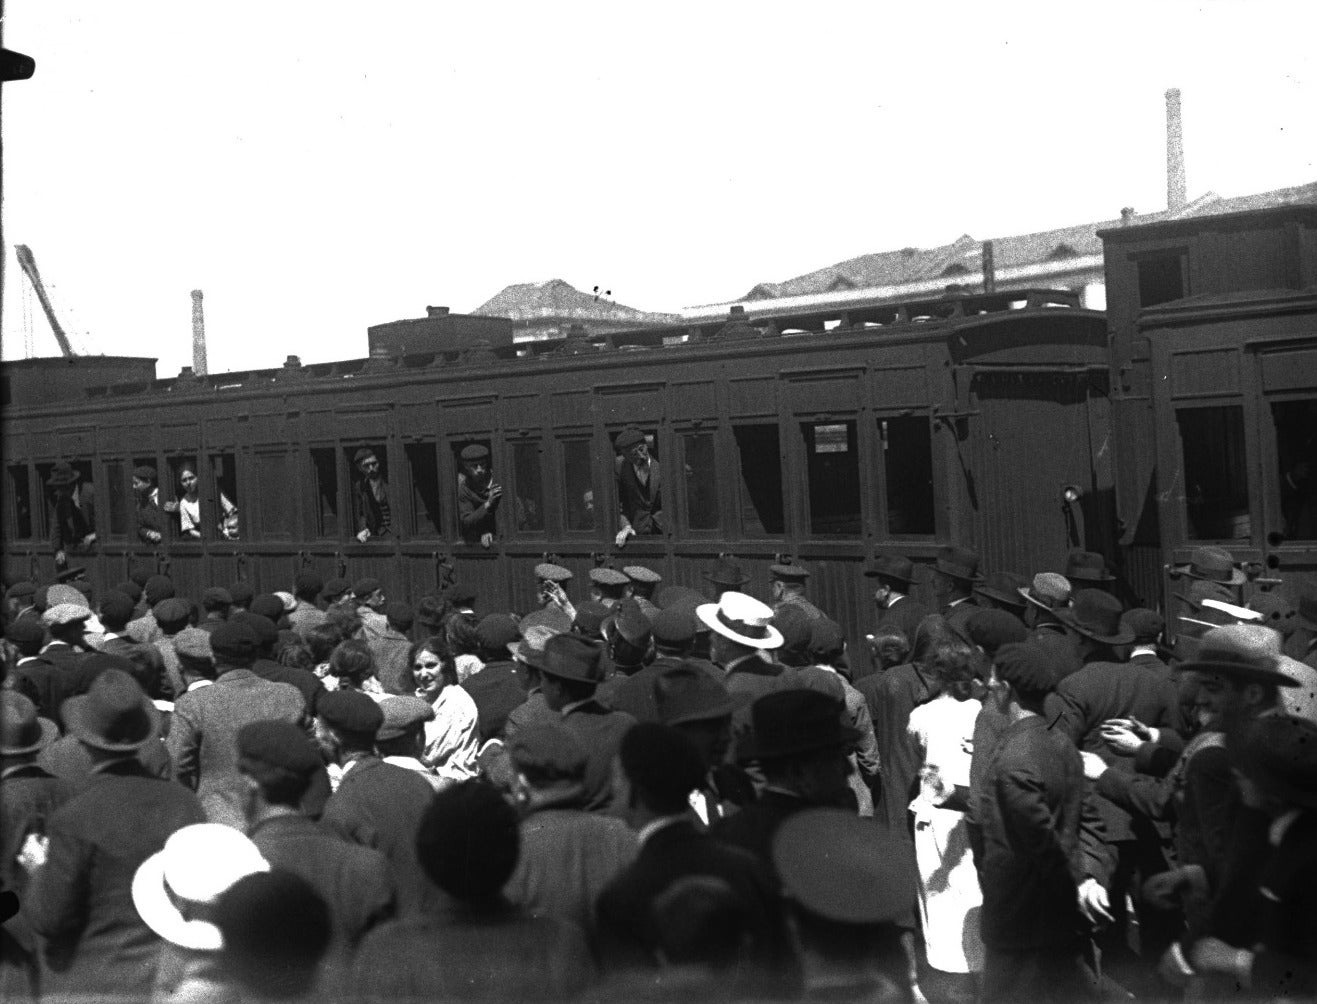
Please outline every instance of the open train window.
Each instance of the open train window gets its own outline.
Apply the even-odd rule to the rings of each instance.
[[[293,532],[294,510],[293,500],[294,495],[289,486],[293,458],[282,449],[257,450],[254,455],[258,510],[257,516],[259,532],[267,539],[288,538]]]
[[[336,451],[333,447],[311,448],[311,458],[315,481],[315,528],[317,536],[325,538],[336,538],[340,535],[338,481],[336,467]]]
[[[878,419],[878,425],[883,451],[887,532],[892,535],[932,535],[935,531],[931,421],[927,416],[896,416]]]
[[[592,444],[588,438],[562,440],[561,444],[563,461],[563,477],[564,521],[566,531],[570,533],[589,533],[596,529],[596,499],[593,481],[593,459]]]
[[[712,433],[686,433],[681,437],[683,457],[683,468],[682,473],[685,492],[687,528],[693,531],[719,529],[719,514],[714,437]]]
[[[428,442],[405,444],[404,452],[410,477],[412,505],[412,522],[411,531],[413,535],[429,537],[442,536],[438,464],[435,442]]]
[[[390,481],[388,452],[384,443],[377,442],[355,444],[344,447],[344,460],[350,473],[352,509],[352,524],[348,530],[362,540],[362,530],[370,531],[365,540],[385,538],[392,533],[396,518],[392,505],[394,489]]]
[[[235,454],[231,452],[218,452],[209,455],[209,481],[199,489],[202,496],[211,502],[211,511],[219,516],[212,526],[203,527],[203,532],[208,539],[239,540],[241,535],[243,518],[239,508],[240,504]]]
[[[485,533],[498,534],[505,531],[509,517],[501,512],[512,509],[511,501],[505,494],[499,504],[499,512],[491,523],[487,511],[482,511],[486,489],[491,484],[501,484],[499,473],[494,471],[491,439],[470,437],[454,440],[451,444],[454,469],[457,473],[455,489],[457,503],[458,531],[462,541],[472,544],[481,543]],[[483,449],[483,457],[477,455]]]
[[[166,458],[166,469],[160,480],[160,504],[174,510],[171,531],[173,537],[182,540],[200,540],[203,534],[201,529],[206,521],[202,513],[209,508],[209,500],[202,502],[202,483],[199,475],[195,456],[184,456],[177,455]],[[195,494],[195,499],[188,499],[190,488]]]
[[[1138,275],[1139,301],[1141,307],[1150,307],[1158,304],[1181,299],[1186,295],[1185,276],[1186,253],[1181,249],[1176,250],[1161,252],[1139,259],[1136,263]]]
[[[850,421],[838,423],[803,422],[800,426],[805,445],[810,511],[810,533],[819,536],[858,535],[861,529],[858,451],[856,447],[856,422]]]
[[[130,504],[128,478],[124,463],[116,460],[106,464],[108,514],[108,532],[111,536],[122,537],[128,533],[128,516]]]
[[[49,536],[54,524],[56,495],[56,489],[48,485],[55,466],[54,462],[36,464],[38,485],[43,488],[43,505],[35,511],[40,514],[40,524],[34,528],[38,536]],[[95,500],[95,492],[90,462],[74,460],[69,462],[79,476],[77,491],[80,497],[85,487]]]
[[[538,439],[518,441],[512,445],[513,476],[511,488],[512,498],[512,523],[519,532],[541,533],[545,529],[543,498],[542,465],[542,444]],[[503,505],[507,506],[509,500],[505,497]]]
[[[1184,463],[1183,470],[1188,522],[1188,538],[1198,540],[1245,540],[1251,537],[1243,412],[1241,405],[1182,408],[1176,411]]]
[[[1277,444],[1277,473],[1285,539],[1310,541],[1317,538],[1317,398],[1304,400],[1276,402],[1271,405]]]
[[[29,469],[26,464],[14,464],[8,466],[9,509],[12,514],[9,524],[9,531],[17,539],[30,539],[33,535],[32,504]]]
[[[780,453],[779,429],[776,423],[734,425],[733,432],[738,451],[739,471],[739,504],[742,532],[746,537],[779,536],[784,533],[784,511],[782,493],[782,473]]]

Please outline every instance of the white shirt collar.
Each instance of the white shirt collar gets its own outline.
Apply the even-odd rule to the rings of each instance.
[[[1276,818],[1272,823],[1269,829],[1269,844],[1274,847],[1280,845],[1289,829],[1302,813],[1302,809],[1296,808],[1290,810]]]

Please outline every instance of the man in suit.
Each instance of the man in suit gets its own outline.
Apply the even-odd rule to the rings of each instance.
[[[67,567],[69,551],[90,551],[96,543],[96,526],[94,493],[91,484],[80,484],[80,475],[67,460],[55,463],[46,485],[53,490],[55,498],[50,540],[56,566],[61,569]]]
[[[380,537],[389,534],[392,525],[388,483],[384,477],[380,462],[373,449],[364,447],[355,452],[352,463],[360,475],[353,483],[353,509],[355,514],[357,530],[357,540],[364,543],[373,537]]]
[[[973,587],[983,580],[979,572],[979,555],[974,550],[956,545],[948,545],[940,548],[934,566],[936,590],[942,614],[952,628],[963,636],[965,623],[977,608],[973,600]]]
[[[770,653],[780,649],[784,641],[783,635],[772,623],[773,611],[765,604],[743,593],[728,591],[723,593],[719,601],[698,606],[695,615],[710,631],[710,659],[724,672],[724,681],[731,694],[747,694],[747,703],[767,693],[780,689],[789,670],[772,660]],[[752,723],[748,707],[734,716],[734,730],[739,738],[750,730]]]
[[[773,611],[780,612],[785,606],[797,606],[811,622],[824,619],[824,613],[805,596],[806,583],[810,575],[809,571],[801,565],[789,563],[773,564],[769,566]]]
[[[615,537],[616,547],[623,547],[629,537],[639,534],[660,534],[666,531],[666,517],[662,507],[661,488],[662,477],[659,463],[650,456],[648,443],[644,434],[635,425],[627,425],[617,437],[614,444],[617,455],[615,459],[620,528]]]
[[[169,516],[159,504],[159,494],[157,484],[157,473],[154,467],[147,465],[135,467],[132,474],[132,486],[136,502],[135,525],[137,537],[144,543],[150,546],[159,545],[163,540],[165,530],[169,522]]]
[[[913,562],[902,556],[879,555],[864,572],[865,577],[875,579],[874,603],[878,609],[878,626],[895,625],[905,633],[907,641],[912,643],[918,624],[932,611],[909,595],[914,582]]]

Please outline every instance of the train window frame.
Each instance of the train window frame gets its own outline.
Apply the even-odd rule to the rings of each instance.
[[[801,520],[802,538],[816,540],[858,539],[864,536],[866,523],[865,512],[865,478],[861,421],[858,411],[832,415],[798,414],[793,416],[795,449],[799,450],[801,476],[805,486],[800,498],[802,505]],[[831,532],[816,529],[815,509],[816,505],[815,491],[824,491],[822,487],[816,489],[812,469],[812,457],[834,453],[845,453],[851,456],[854,482],[854,528],[848,523]],[[818,449],[817,431],[808,437],[805,430],[831,429],[844,426],[847,430],[845,449]],[[835,486],[826,493],[829,497],[836,497],[839,489]]]
[[[131,484],[131,463],[127,456],[115,455],[102,459],[105,488],[103,495],[104,516],[98,512],[97,525],[98,536],[104,535],[104,540],[125,541],[130,535],[130,514],[133,503]],[[116,513],[116,497],[120,508]]]
[[[343,462],[339,467],[341,500],[346,503],[344,511],[347,515],[347,525],[340,520],[340,538],[350,542],[355,546],[375,547],[391,545],[392,541],[399,538],[399,528],[406,513],[400,505],[402,499],[394,482],[393,473],[395,466],[388,437],[380,437],[339,442],[338,456]],[[371,450],[380,464],[381,475],[388,489],[389,515],[390,522],[387,535],[372,535],[364,542],[357,540],[357,525],[358,517],[355,504],[355,488],[359,473],[352,457],[362,448]]]
[[[1260,464],[1263,485],[1273,494],[1274,502],[1267,505],[1268,513],[1274,512],[1280,518],[1268,521],[1268,527],[1274,534],[1268,534],[1271,546],[1289,544],[1309,549],[1317,542],[1317,436],[1307,457],[1303,456],[1302,447],[1295,448],[1282,433],[1276,409],[1303,405],[1317,419],[1317,390],[1290,393],[1265,395],[1261,400],[1268,432],[1267,441],[1261,445]],[[1293,477],[1296,457],[1309,460],[1310,466],[1306,479]],[[1299,530],[1311,527],[1308,534],[1291,532],[1296,522]],[[1302,494],[1306,483],[1308,496],[1306,503]],[[1317,427],[1300,423],[1298,429]]]
[[[783,425],[776,417],[756,416],[743,419],[732,419],[729,424],[732,447],[731,455],[734,467],[736,484],[734,504],[735,522],[738,539],[753,540],[779,540],[787,537],[791,521],[790,510],[786,494],[786,485],[788,465],[783,446]],[[771,530],[764,525],[763,514],[754,499],[752,490],[746,483],[744,457],[745,446],[737,435],[738,430],[747,429],[770,429],[776,438],[776,490],[777,513],[781,529]],[[747,509],[753,510],[757,524],[764,528],[762,534],[748,530]]]
[[[168,470],[169,483],[167,494],[162,479],[158,478],[159,495],[162,508],[169,502],[181,506],[182,498],[180,474],[183,465],[190,462],[194,471],[201,475],[200,456],[195,452],[172,451],[165,456],[163,470]],[[180,513],[176,510],[169,514],[169,531],[168,536],[172,543],[188,548],[196,547],[212,535],[207,532],[205,524],[210,521],[203,517],[201,535],[200,539],[182,536]],[[203,494],[202,499],[203,506],[213,506],[213,502]]]
[[[207,520],[202,529],[202,540],[211,543],[232,543],[243,540],[247,518],[239,489],[244,480],[239,475],[239,454],[237,450],[211,448],[204,452],[205,469],[208,480],[203,490],[210,493],[211,513],[221,515],[219,520]],[[236,523],[236,531],[231,537],[223,527],[229,523],[229,514],[224,509],[223,498],[233,507],[232,514]],[[232,473],[223,474],[223,466],[226,462]],[[202,464],[202,456],[198,456],[198,464]],[[226,484],[230,490],[225,492]]]
[[[48,486],[48,481],[57,461],[39,461],[34,464],[37,476],[36,481],[41,492],[42,504],[39,508],[40,514],[40,521],[37,536],[32,539],[47,540],[51,537],[54,526],[55,498],[54,490]],[[90,460],[75,460],[68,461],[80,475],[79,485],[91,485],[93,498],[95,498],[96,486],[94,465]],[[96,531],[99,538],[99,519]]]
[[[1256,518],[1253,502],[1254,485],[1250,476],[1254,448],[1250,431],[1247,402],[1240,398],[1203,398],[1173,402],[1171,417],[1176,434],[1174,440],[1180,478],[1180,491],[1177,496],[1184,540],[1192,544],[1217,543],[1238,545],[1252,541]],[[1186,453],[1184,414],[1188,412],[1201,412],[1222,411],[1233,413],[1237,418],[1236,470],[1231,477],[1217,480],[1229,483],[1244,504],[1233,506],[1234,516],[1213,515],[1215,522],[1207,525],[1223,529],[1231,518],[1238,529],[1231,534],[1215,534],[1197,531],[1205,516],[1193,517],[1195,488],[1191,482],[1190,461]],[[1221,436],[1211,435],[1210,441],[1196,454],[1210,458],[1227,449],[1228,445]]]
[[[605,426],[605,434],[610,455],[608,486],[608,518],[604,527],[609,538],[614,537],[621,529],[621,503],[618,488],[618,478],[626,459],[625,454],[616,447],[616,440],[628,426],[635,426],[645,437],[651,459],[659,464],[661,482],[660,487],[662,506],[659,511],[666,514],[665,520],[667,524],[662,534],[638,535],[631,540],[661,539],[671,533],[672,525],[671,518],[674,512],[671,488],[672,470],[664,470],[664,457],[672,451],[663,446],[664,423],[657,419],[643,419]]]
[[[595,435],[591,429],[577,427],[555,430],[554,436],[557,459],[557,476],[554,480],[558,502],[557,524],[565,537],[571,539],[598,539],[607,525],[600,520],[599,449]],[[582,446],[589,472],[589,482],[585,491],[579,491],[568,482],[568,447]],[[587,490],[591,497],[592,527],[573,528],[570,516],[573,506],[580,502],[580,510],[584,512],[584,497]],[[611,498],[616,488],[609,488],[605,494]]]
[[[24,462],[6,464],[6,508],[8,512],[5,522],[5,533],[18,542],[37,539],[36,534],[38,521],[35,515],[36,509],[41,508],[33,506],[33,488],[41,489],[35,484],[34,469],[32,463]],[[22,471],[23,485],[22,492],[24,504],[20,506],[18,487],[14,478],[15,473]],[[22,512],[26,513],[27,528],[24,533],[19,517]]]
[[[453,542],[456,546],[481,549],[480,538],[469,540],[465,537],[461,524],[461,505],[458,493],[464,474],[464,465],[460,454],[467,446],[482,445],[488,449],[491,468],[491,482],[497,483],[497,473],[502,468],[500,453],[498,449],[500,437],[493,430],[474,430],[450,434],[446,437],[447,458],[452,464],[451,496],[453,503],[450,521]],[[505,501],[501,501],[495,521],[494,541],[507,540],[506,522],[510,517],[503,512]]]
[[[505,442],[505,452],[509,457],[508,471],[509,477],[502,482],[505,486],[505,500],[503,507],[507,506],[506,495],[510,487],[512,508],[504,518],[512,526],[510,537],[544,538],[548,535],[550,523],[546,509],[546,491],[545,462],[547,451],[545,437],[538,431],[524,430],[515,435],[508,436]],[[517,506],[524,508],[528,496],[523,494],[522,478],[518,460],[518,451],[531,446],[535,447],[538,472],[538,478],[535,486],[538,497],[538,527],[523,528],[518,525]]]
[[[434,437],[421,437],[406,441],[402,444],[403,464],[406,474],[408,507],[407,518],[407,538],[431,540],[444,540],[445,519],[447,507],[444,502],[443,484],[439,451],[439,440]],[[413,455],[428,455],[432,467],[433,483],[427,500],[426,492],[418,482],[417,465]]]
[[[671,472],[664,486],[675,488],[679,482],[682,492],[670,491],[668,502],[676,503],[679,524],[683,534],[693,539],[716,538],[724,535],[726,527],[726,514],[722,504],[723,489],[719,475],[724,468],[723,457],[724,450],[715,423],[684,422],[673,426],[672,435],[675,457],[670,467]],[[706,438],[711,442],[712,458],[708,481],[713,495],[712,504],[713,526],[693,527],[689,485],[691,473],[688,450],[688,440],[694,437]],[[682,475],[678,483],[677,476],[679,470]]]
[[[348,539],[343,514],[352,508],[347,498],[345,474],[339,461],[343,453],[339,445],[331,441],[318,441],[307,445],[308,472],[314,480],[314,490],[311,500],[313,537],[322,541],[343,541]],[[325,459],[332,463],[329,480],[332,484],[332,492],[325,493],[326,470]],[[327,519],[324,505],[327,500],[333,505]],[[332,526],[328,525],[332,518]]]
[[[914,541],[935,539],[938,534],[938,467],[935,436],[936,424],[930,411],[904,409],[897,411],[878,411],[873,414],[873,430],[878,460],[874,466],[875,480],[880,489],[873,494],[878,510],[875,516],[882,538],[901,541],[909,540]],[[925,425],[928,465],[929,530],[900,532],[892,529],[892,480],[888,466],[888,435],[884,435],[884,425],[895,420],[922,420]]]

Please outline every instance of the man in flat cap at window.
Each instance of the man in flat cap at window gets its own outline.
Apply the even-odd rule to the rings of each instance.
[[[461,468],[457,478],[457,491],[460,527],[463,540],[470,544],[478,543],[487,549],[492,545],[496,531],[496,517],[503,493],[503,487],[492,480],[492,466],[488,447],[479,443],[471,443],[460,452]]]
[[[353,462],[360,476],[353,484],[353,507],[356,519],[358,541],[365,543],[371,538],[387,535],[391,529],[391,514],[388,485],[380,462],[374,450],[368,447],[363,447],[354,453]]]
[[[628,425],[615,439],[615,465],[618,495],[620,528],[615,538],[616,547],[624,546],[628,538],[640,534],[660,534],[666,531],[666,518],[662,510],[660,464],[649,455],[649,447],[645,436],[636,426]]]
[[[157,476],[155,468],[148,465],[135,467],[132,474],[132,486],[136,501],[136,533],[140,540],[151,545],[160,544],[169,517],[159,505],[158,497]]]

